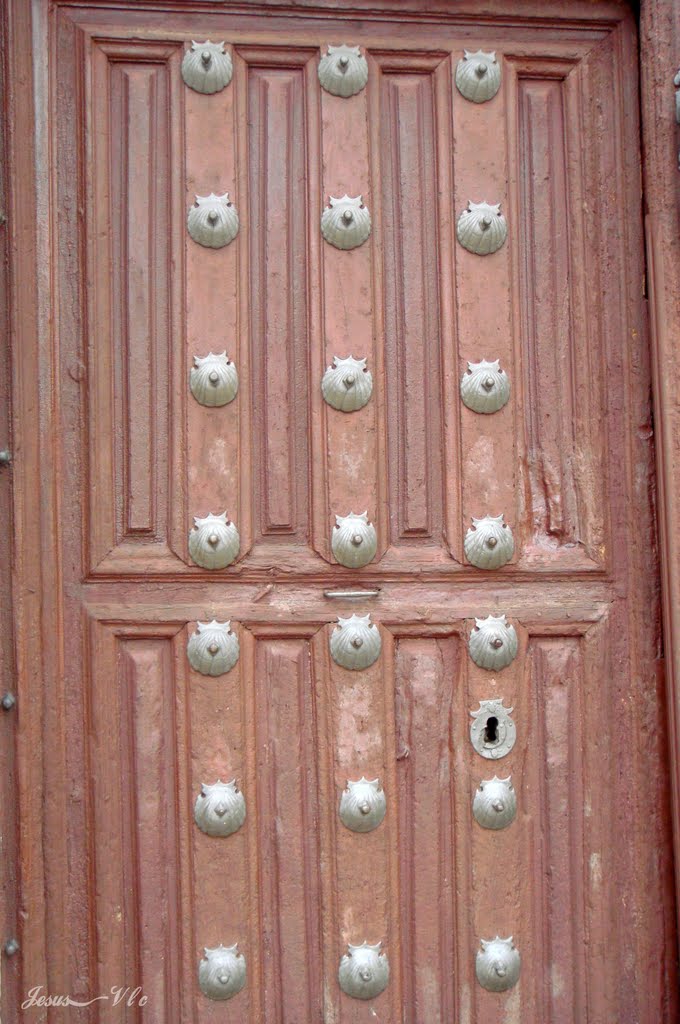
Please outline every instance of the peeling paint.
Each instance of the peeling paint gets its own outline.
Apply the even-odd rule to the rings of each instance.
[[[594,889],[599,890],[602,882],[602,873],[601,854],[598,852],[594,852],[590,855],[589,864],[591,883]]]

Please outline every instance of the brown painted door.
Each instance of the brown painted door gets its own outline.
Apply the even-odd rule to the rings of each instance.
[[[47,89],[48,123],[38,134],[38,156],[52,167],[49,207],[39,207],[37,242],[51,269],[41,321],[42,422],[36,420],[24,381],[36,372],[30,348],[18,352],[18,488],[42,487],[44,632],[51,640],[40,682],[23,656],[19,689],[28,696],[22,737],[23,992],[35,984],[85,1000],[139,984],[146,1000],[114,1005],[113,996],[70,1012],[74,1020],[251,1024],[496,1024],[605,1024],[673,1021],[675,939],[670,891],[644,287],[634,20],[622,3],[459,4],[375,1],[346,16],[322,5],[300,4],[294,12],[256,4],[80,4],[34,5],[37,79]],[[193,518],[226,512],[240,532],[238,558],[226,568],[202,569],[190,556]],[[193,821],[201,786],[234,779],[244,797],[246,821],[227,838],[206,834]],[[390,960],[385,992],[365,1001],[342,993],[337,977],[342,955],[366,939]],[[230,672],[210,677],[190,668],[186,647],[198,623],[230,621],[240,655]],[[238,236],[222,249],[201,246],[186,231],[193,198],[228,192],[239,219]],[[225,41],[234,76],[223,90],[205,95],[184,85],[180,65],[190,41]],[[327,197],[362,196],[371,218],[371,238],[353,250],[334,248],[319,231]],[[236,944],[248,967],[244,988],[226,1002],[201,994],[198,975],[203,949]],[[456,241],[456,221],[469,202],[500,203],[508,238],[494,254],[477,256]],[[373,392],[361,409],[340,412],[323,399],[321,381],[334,358],[365,358]],[[317,67],[327,45],[345,42],[367,57],[368,83],[347,99],[321,89]],[[238,394],[222,407],[199,403],[188,388],[194,358],[226,351],[239,376]],[[503,568],[477,569],[463,553],[472,519],[504,515],[515,549]],[[460,398],[466,365],[496,359],[510,381],[510,400],[493,414],[473,412]],[[467,646],[476,621],[505,615],[519,638],[515,659],[497,671],[475,665]],[[340,566],[330,549],[335,517],[368,511],[378,551],[363,569]],[[511,937],[522,959],[519,980],[504,992],[487,991],[475,977],[480,941]],[[372,831],[354,832],[338,816],[342,791],[359,778],[380,779],[386,818]],[[332,658],[330,640],[352,614],[372,617],[359,657],[379,630],[381,651],[370,667],[350,671]],[[495,52],[501,87],[487,103],[471,102],[454,84],[458,60],[475,50]],[[483,828],[472,814],[478,786],[494,777],[511,778],[518,811],[504,829]],[[484,700],[510,707],[516,735],[495,711],[478,754],[469,729]],[[492,985],[514,982],[516,953],[489,955]],[[18,648],[27,652],[33,639],[24,618]],[[43,793],[45,813],[37,817],[30,791]],[[45,867],[47,913],[37,911]],[[28,563],[19,588],[33,586]]]

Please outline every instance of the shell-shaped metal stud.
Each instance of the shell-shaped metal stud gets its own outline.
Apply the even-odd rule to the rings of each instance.
[[[466,99],[476,103],[486,102],[495,96],[501,84],[501,71],[494,52],[487,53],[483,51],[472,52],[465,50],[464,57],[460,59],[457,65],[455,79],[457,88]]]
[[[331,544],[333,553],[336,559],[341,565],[351,568],[358,568],[366,565],[374,558],[377,548],[377,537],[374,525],[368,521],[368,512],[357,514],[351,512],[346,516],[336,516],[336,524],[331,533]]]
[[[326,54],[322,55],[318,68],[318,74],[321,85],[326,91],[336,96],[347,98],[359,93],[366,85],[368,77],[368,65],[366,59],[360,52],[360,48],[343,45],[336,46],[328,45]]]
[[[482,827],[492,830],[499,830],[508,826],[515,819],[517,808],[517,797],[510,776],[503,779],[494,775],[493,779],[481,781],[473,799],[473,813],[476,820]]]
[[[494,253],[501,248],[507,237],[507,224],[504,216],[500,212],[500,204],[476,203],[469,201],[466,209],[460,214],[457,224],[457,238],[461,245],[470,252],[482,256]]]
[[[465,555],[470,563],[480,569],[491,570],[497,569],[509,562],[514,553],[514,540],[511,529],[504,521],[504,515],[495,517],[489,516],[477,519],[472,517],[473,526],[467,531],[464,542]]]
[[[384,991],[389,981],[389,964],[387,955],[381,952],[382,942],[373,945],[366,942],[358,946],[348,944],[348,952],[341,958],[338,975],[341,990],[351,997],[365,1000],[374,998]]]
[[[476,954],[476,973],[477,979],[481,986],[490,992],[503,992],[513,987],[518,982],[521,966],[520,952],[515,948],[512,936],[504,940],[497,936],[491,940],[480,940],[481,949]]]
[[[490,615],[485,619],[475,619],[475,627],[471,632],[469,640],[469,652],[473,661],[478,667],[493,671],[497,671],[509,665],[517,655],[518,643],[516,632],[513,626],[507,623],[506,616],[494,617]]]
[[[321,229],[324,239],[336,248],[343,250],[353,249],[361,245],[368,239],[371,229],[371,219],[369,210],[363,203],[362,195],[354,198],[346,195],[339,198],[329,197],[329,205],[324,209],[321,220]]]
[[[473,721],[470,727],[470,736],[473,747],[482,756],[487,759],[496,760],[508,754],[514,746],[516,739],[516,724],[510,716],[515,709],[503,707],[503,698],[481,700],[479,710],[470,712]]]
[[[188,214],[187,226],[191,238],[200,245],[210,248],[220,248],[229,244],[238,235],[239,225],[239,220],[236,208],[229,200],[229,192],[222,195],[211,194],[207,196],[196,196],[195,204],[190,207]]]
[[[220,622],[213,620],[209,622],[197,622],[197,629],[190,637],[187,646],[187,655],[192,668],[204,675],[211,676],[218,676],[229,672],[237,662],[239,657],[239,643],[237,635],[230,630],[230,621]]]
[[[386,796],[378,778],[370,780],[363,777],[357,781],[348,780],[346,788],[342,794],[339,807],[339,815],[344,825],[349,829],[355,832],[364,833],[371,831],[379,826],[385,817],[386,809]]]
[[[231,998],[241,991],[246,982],[246,961],[244,956],[238,952],[238,944],[226,947],[220,944],[217,948],[204,948],[204,958],[200,961],[198,972],[200,990],[209,998],[215,1000],[226,1000]]]
[[[355,359],[351,354],[348,358],[333,357],[333,365],[328,367],[322,379],[321,385],[323,396],[326,402],[338,411],[349,412],[355,411],[365,406],[370,399],[373,385],[371,372],[367,370],[367,358]]]
[[[501,409],[508,401],[510,394],[510,381],[505,371],[500,370],[500,360],[490,361],[483,360],[478,363],[468,362],[468,370],[463,375],[460,385],[461,396],[464,403],[472,411],[483,414],[491,414]]]
[[[192,41],[190,49],[185,52],[181,67],[181,72],[185,84],[193,90],[203,94],[212,94],[220,91],[228,85],[232,79],[233,69],[231,55],[225,51],[225,42],[213,43],[207,40],[203,43]]]
[[[194,366],[190,372],[190,389],[195,399],[202,405],[208,407],[220,407],[232,402],[237,393],[239,382],[238,375],[235,365],[227,356],[226,351],[214,354],[211,352],[205,357],[194,356]]]
[[[194,818],[197,826],[206,834],[216,837],[226,837],[237,831],[244,823],[246,816],[245,798],[234,780],[224,783],[219,780],[213,784],[202,784],[194,809]]]
[[[197,565],[207,569],[221,569],[231,564],[238,555],[240,544],[239,534],[235,524],[228,519],[228,514],[225,512],[218,515],[210,514],[204,518],[194,517],[194,525],[189,534],[189,552],[192,559]]]
[[[354,614],[346,620],[338,616],[338,624],[331,633],[330,640],[330,649],[333,660],[339,665],[350,670],[362,670],[373,664],[380,655],[381,647],[381,639],[378,627],[370,621],[370,614],[363,616]]]

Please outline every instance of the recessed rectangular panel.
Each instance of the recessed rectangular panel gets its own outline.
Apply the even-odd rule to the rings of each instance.
[[[533,695],[531,748],[535,760],[533,770],[525,778],[521,798],[535,816],[533,858],[533,938],[541,967],[534,972],[542,1019],[553,1024],[579,1018],[579,1008],[586,1005],[584,947],[585,937],[584,904],[584,748],[583,719],[583,690],[587,683],[583,673],[582,640],[577,637],[533,638],[528,651]]]
[[[305,71],[303,67],[248,67],[248,150],[250,182],[249,202],[252,365],[253,441],[256,470],[254,474],[254,507],[259,518],[255,532],[262,537],[280,535],[304,544],[309,534],[310,504],[310,479],[308,421],[309,384],[308,361],[306,247],[307,220]]]
[[[390,507],[390,537],[393,544],[416,537],[435,545],[443,543],[444,517],[442,379],[442,338],[438,273],[437,132],[447,126],[437,124],[433,74],[405,72],[382,71],[381,82],[382,232],[383,236],[388,467]]]
[[[454,713],[454,682],[458,676],[458,652],[456,639],[427,637],[400,638],[396,644],[396,701],[399,793],[394,795],[398,801],[404,1003],[406,1018],[431,1024],[449,1024],[454,1018],[454,984],[455,947],[454,912],[455,863],[453,821],[452,717]]]
[[[104,44],[93,49],[88,146],[92,154],[88,178],[92,288],[87,379],[90,402],[90,537],[92,569],[119,572],[178,567],[172,552],[178,548],[181,477],[178,471],[178,433],[182,425],[182,401],[176,390],[174,347],[180,333],[177,312],[177,222],[174,215],[181,166],[171,154],[179,135],[175,47]]]
[[[283,1024],[320,1019],[322,1010],[321,943],[321,891],[319,861],[319,819],[317,729],[310,649],[307,639],[283,637],[257,639],[254,667],[256,721],[257,813],[258,847],[261,885],[260,928],[266,951],[262,963],[263,990],[261,996],[265,1020]]]
[[[95,627],[92,632],[93,691],[91,701],[90,769],[96,781],[91,792],[93,815],[91,838],[93,844],[100,993],[109,993],[114,986],[140,986],[148,1001],[135,1007],[135,1021],[151,1024],[160,1015],[171,1020],[182,1006],[186,1009],[189,991],[182,995],[187,969],[193,958],[191,926],[182,926],[187,910],[186,844],[187,808],[182,787],[186,776],[178,749],[184,740],[184,701],[177,699],[172,636],[175,627],[161,628],[159,636],[136,630],[116,638],[112,630]],[[114,677],[106,675],[116,665]]]
[[[602,483],[604,447],[593,425],[602,422],[599,353],[591,353],[593,321],[588,314],[588,285],[586,261],[576,257],[584,244],[584,210],[588,201],[581,184],[581,163],[572,158],[568,148],[570,135],[581,129],[574,122],[578,115],[575,96],[570,111],[564,78],[526,77],[520,72],[517,84],[520,208],[519,229],[521,317],[524,382],[524,420],[527,442],[527,480],[532,498],[527,512],[529,533],[527,554],[533,562],[550,561],[551,566],[593,567],[601,562],[604,536]]]

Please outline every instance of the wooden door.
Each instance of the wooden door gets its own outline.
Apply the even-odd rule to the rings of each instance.
[[[489,4],[373,0],[344,15],[328,5],[169,3],[38,3],[14,22],[33,47],[36,104],[48,111],[31,144],[43,173],[36,204],[17,175],[16,216],[35,240],[40,266],[35,338],[15,349],[18,638],[23,932],[14,985],[96,1002],[69,1011],[75,1021],[433,1024],[671,1022],[675,1017],[675,950],[660,666],[652,436],[642,245],[635,22],[624,3]],[[206,835],[193,820],[202,787],[234,779],[245,803],[246,820],[229,836]],[[337,978],[342,956],[367,940],[390,962],[385,991],[366,1000],[344,994]],[[181,65],[192,40],[224,42],[233,72],[228,85],[208,95],[185,85]],[[368,239],[353,249],[336,248],[320,232],[328,197],[362,197],[372,222]],[[229,672],[206,676],[188,663],[189,639],[211,621],[230,622],[239,657]],[[246,959],[246,984],[229,1000],[210,999],[198,987],[202,951],[224,944]],[[239,234],[220,248],[197,244],[186,227],[195,198],[228,193]],[[508,237],[493,254],[479,255],[458,243],[456,224],[469,202],[499,204]],[[225,512],[239,531],[238,555],[222,569],[196,565],[194,519]],[[373,390],[361,408],[341,412],[323,398],[326,368],[349,356],[365,360]],[[473,411],[460,397],[467,364],[498,360],[510,384],[510,399],[492,414]],[[378,550],[363,568],[343,568],[331,551],[335,517],[368,511]],[[195,358],[225,351],[238,375],[238,393],[225,405],[201,404],[189,388]],[[329,44],[359,46],[368,81],[347,98],[322,89],[317,68]],[[515,548],[500,568],[477,568],[463,548],[472,520],[501,515]],[[353,831],[338,816],[343,789],[360,778],[378,779],[387,813],[371,831]],[[498,670],[475,664],[468,646],[485,618],[505,616],[519,642],[515,657]],[[495,777],[512,780],[517,815],[503,828],[483,828],[472,813],[479,785]],[[458,62],[478,50],[494,54],[499,90],[485,102],[472,102],[455,85]],[[330,644],[353,614],[365,618],[363,654],[379,633],[380,653],[360,671],[337,664]],[[497,936],[515,943],[490,954],[489,992],[476,977],[477,954]],[[470,729],[487,700],[491,721],[477,751]],[[229,546],[218,523],[201,557]],[[32,626],[36,590],[43,597],[39,633]],[[118,985],[144,993],[115,1004]],[[379,982],[385,959],[358,986]]]

